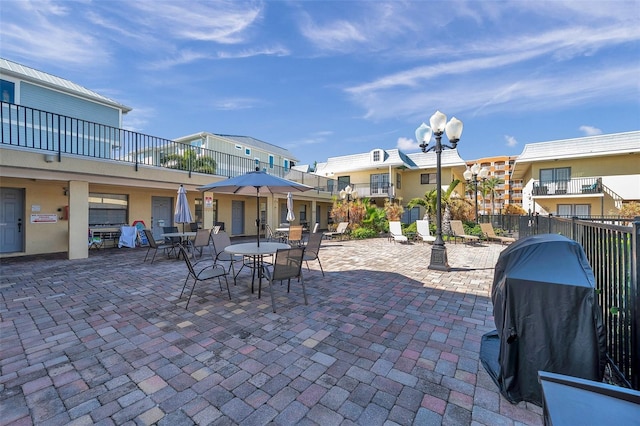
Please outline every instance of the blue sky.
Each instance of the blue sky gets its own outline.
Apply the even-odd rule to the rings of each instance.
[[[379,148],[417,152],[414,130],[437,110],[464,121],[464,129],[458,149],[464,160],[496,155],[518,155],[526,143],[640,129],[640,1],[201,1],[6,1],[0,3],[0,56],[70,80],[133,108],[124,120],[125,128],[170,139],[202,131],[250,136],[288,149],[304,164],[326,161],[328,157],[366,152]]]

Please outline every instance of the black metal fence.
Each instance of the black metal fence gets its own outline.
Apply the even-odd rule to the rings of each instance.
[[[337,187],[337,181],[316,175],[274,165],[264,162],[258,162],[254,159],[230,154],[93,122],[5,102],[1,102],[0,112],[1,132],[1,145],[40,151],[44,153],[57,156],[57,161],[61,161],[63,154],[120,162],[129,163],[137,170],[141,166],[162,167],[185,171],[189,173],[195,172],[227,177],[234,177],[256,169],[265,170],[271,174],[311,186],[319,192],[333,192]]]
[[[599,304],[601,308],[606,331],[607,349],[611,364],[627,386],[640,390],[640,291],[638,282],[640,273],[640,216],[634,219],[617,217],[589,218],[567,218],[548,216],[519,216],[519,237],[547,233],[558,233],[574,240],[582,245],[594,273]]]

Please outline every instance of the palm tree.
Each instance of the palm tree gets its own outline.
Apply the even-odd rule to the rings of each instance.
[[[216,162],[213,158],[205,156],[198,156],[196,149],[188,149],[182,154],[169,154],[161,158],[161,164],[165,167],[209,174],[215,174],[216,168]]]
[[[494,176],[487,179],[483,182],[483,195],[485,192],[491,195],[491,215],[495,214],[495,195],[496,197],[498,187],[504,183],[504,180]]]
[[[412,208],[416,206],[423,206],[425,209],[425,216],[430,219],[435,216],[437,208],[437,190],[435,189],[426,192],[424,198],[415,198],[410,200],[407,205],[408,208]],[[448,187],[447,190],[441,193],[441,204],[444,209],[442,213],[443,217],[442,224],[442,230],[443,234],[449,233],[451,216],[450,211],[450,197],[454,190],[461,181],[455,178]]]

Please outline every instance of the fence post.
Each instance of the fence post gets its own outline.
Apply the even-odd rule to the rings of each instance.
[[[632,329],[631,334],[631,356],[632,375],[629,379],[634,389],[640,390],[640,295],[639,283],[640,273],[640,216],[636,216],[632,224],[631,249],[631,279],[629,292],[631,296],[628,301],[631,303],[630,310],[633,320],[631,324]]]
[[[577,241],[577,220],[580,219],[576,216],[573,216],[571,219],[571,239],[575,241]]]

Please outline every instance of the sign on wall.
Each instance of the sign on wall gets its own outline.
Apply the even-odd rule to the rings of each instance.
[[[58,219],[58,218],[57,214],[31,214],[31,223],[57,223]]]

